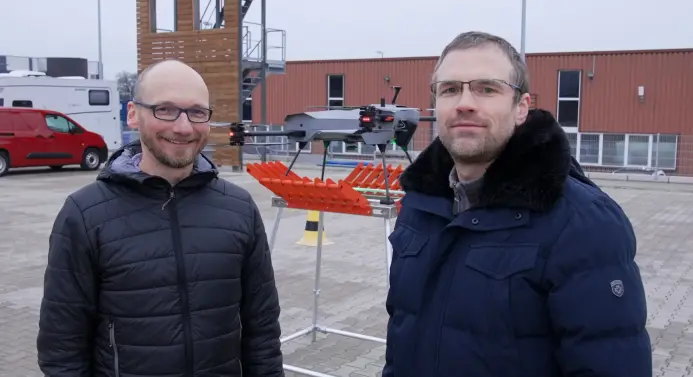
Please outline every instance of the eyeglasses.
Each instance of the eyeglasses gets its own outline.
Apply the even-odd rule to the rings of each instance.
[[[506,94],[509,87],[513,90],[522,91],[519,86],[511,84],[506,81],[498,79],[477,79],[469,81],[460,81],[452,80],[438,81],[431,84],[431,90],[433,94],[439,97],[450,97],[462,94],[465,84],[468,84],[471,92],[473,94],[480,97],[492,97]]]
[[[211,109],[199,107],[189,108],[185,109],[169,104],[162,104],[152,105],[134,101],[136,105],[152,110],[153,116],[159,120],[170,121],[175,121],[180,117],[181,113],[185,113],[191,123],[205,123],[210,121],[213,112]]]

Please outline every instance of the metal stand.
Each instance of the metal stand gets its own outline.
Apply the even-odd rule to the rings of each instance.
[[[387,344],[385,339],[351,332],[344,331],[319,325],[318,320],[318,314],[320,287],[320,279],[321,271],[324,213],[319,211],[317,247],[316,248],[316,264],[314,288],[313,293],[314,297],[313,304],[313,322],[311,326],[289,335],[281,339],[281,344],[309,334],[312,334],[312,342],[317,341],[317,333],[330,334],[339,335],[383,344]],[[373,210],[371,214],[372,217],[379,217],[384,219],[386,263],[386,274],[388,286],[389,286],[389,273],[392,256],[392,250],[388,238],[391,231],[391,219],[397,217],[397,209],[395,205],[388,205],[380,204],[379,199],[368,198]],[[286,201],[280,197],[272,197],[272,207],[278,208],[269,241],[270,251],[273,250],[277,235],[283,209],[287,207]],[[291,371],[305,376],[322,377],[336,377],[334,376],[305,369],[290,365],[284,364],[284,370]]]

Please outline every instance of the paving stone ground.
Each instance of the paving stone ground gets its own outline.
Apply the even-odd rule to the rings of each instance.
[[[598,181],[623,206],[634,224],[638,237],[638,260],[645,280],[649,309],[648,326],[654,347],[654,375],[669,377],[693,376],[693,232],[693,186],[677,186],[673,184]],[[0,377],[41,376],[37,368],[35,345],[38,313],[46,258],[48,234],[54,218],[66,195],[94,179],[95,174],[77,171],[46,172],[36,171],[10,175],[0,178]],[[333,243],[324,247],[319,316],[321,325],[384,338],[387,316],[384,307],[386,290],[383,219],[326,214],[327,239]],[[302,234],[306,218],[305,212],[285,210],[273,255],[282,308],[281,325],[285,336],[311,325],[316,254],[314,248],[296,245]],[[340,336],[319,334],[314,344],[308,335],[283,344],[286,363],[337,376],[379,376],[383,363],[384,345]],[[269,205],[271,194],[247,175],[224,173],[225,177],[248,189],[257,200],[269,232],[276,210]],[[301,170],[300,174],[318,177],[318,170]],[[336,170],[327,175],[338,178],[346,174],[345,170]],[[288,371],[287,376],[299,376]]]

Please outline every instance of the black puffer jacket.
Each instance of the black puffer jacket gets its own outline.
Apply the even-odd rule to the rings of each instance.
[[[248,192],[219,178],[213,164],[200,155],[194,174],[172,188],[165,180],[140,172],[137,161],[141,145],[134,143],[115,153],[93,183],[69,196],[58,215],[51,233],[37,344],[39,367],[49,377],[117,377],[164,376],[271,377],[283,376],[277,291],[262,219]]]

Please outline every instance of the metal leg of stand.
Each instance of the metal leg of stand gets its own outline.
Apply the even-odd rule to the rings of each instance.
[[[276,213],[270,238],[269,245],[270,253],[272,253],[278,232],[279,225],[284,207],[279,207]]]
[[[391,245],[388,238],[391,232],[391,219],[384,217],[384,230],[385,234],[384,237],[386,257],[386,276],[387,284],[388,288],[390,280],[389,278],[390,272],[390,268],[392,261],[392,254],[393,254]]]
[[[318,311],[320,288],[321,264],[323,237],[324,216],[324,212],[320,211],[319,213],[316,258],[316,265],[315,276],[314,291],[313,314],[313,321],[312,342],[317,341],[318,319]]]

